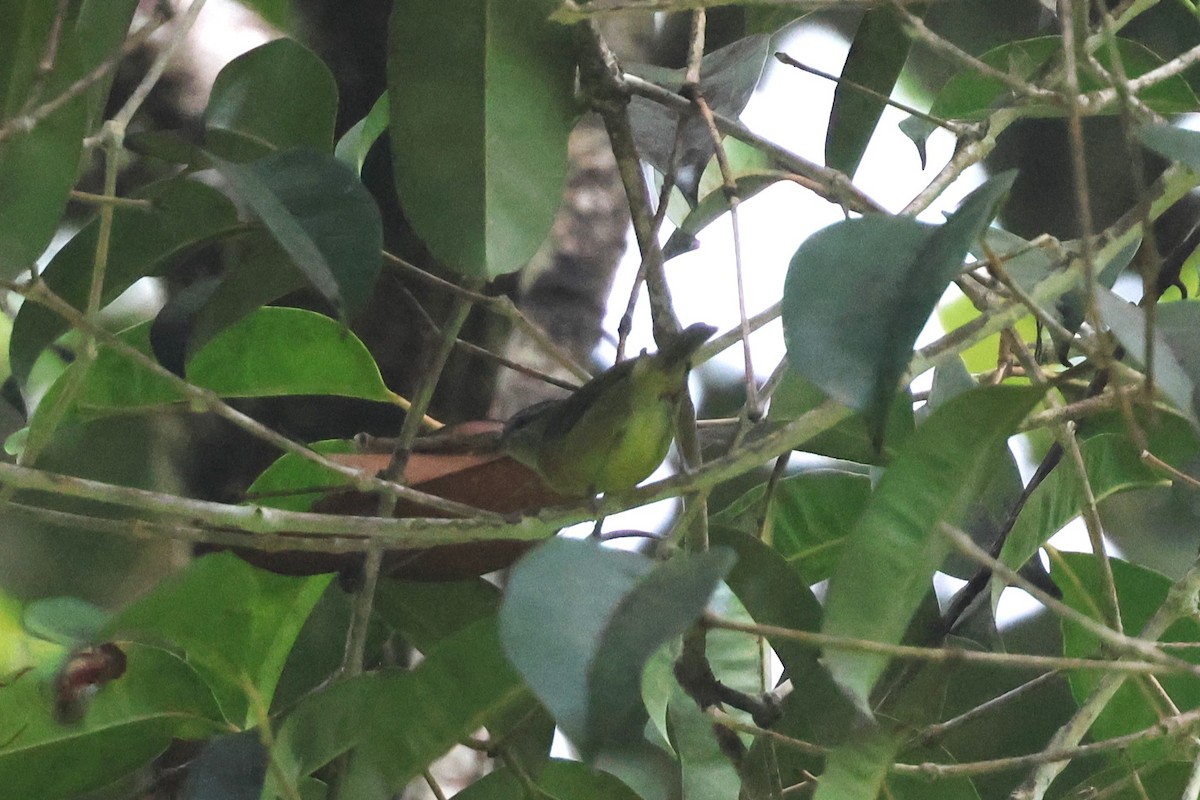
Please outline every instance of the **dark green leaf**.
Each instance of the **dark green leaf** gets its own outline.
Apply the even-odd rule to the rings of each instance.
[[[529,553],[513,570],[501,611],[502,637],[510,659],[545,705],[553,712],[562,730],[586,753],[593,754],[641,730],[640,675],[647,660],[660,645],[681,633],[702,611],[718,580],[731,565],[732,555],[727,551],[715,551],[696,557],[678,557],[656,567],[653,561],[632,553],[603,549],[590,542],[554,538]]]
[[[138,0],[82,0],[75,26],[81,50],[82,71],[86,72],[96,68],[108,59],[117,58],[127,35],[139,4]],[[90,88],[87,94],[89,101],[89,117],[88,130],[93,130],[104,112],[115,70]]]
[[[1172,582],[1162,574],[1113,558],[1111,564],[1123,625],[1130,632],[1140,631],[1168,597]],[[1103,618],[1096,609],[1108,607],[1107,595],[1099,566],[1091,554],[1062,553],[1052,563],[1052,574],[1063,592],[1063,600],[1077,610],[1097,620]],[[1147,702],[1146,691],[1157,691],[1138,684],[1142,680],[1132,675],[1117,691],[1090,729],[1090,734],[1098,740],[1126,734],[1155,725],[1160,719],[1153,704]],[[1104,651],[1096,637],[1079,626],[1064,620],[1062,624],[1064,654],[1071,657],[1096,657]],[[1200,687],[1190,677],[1162,675],[1156,679],[1178,708],[1195,708],[1200,702]],[[1185,616],[1167,629],[1160,641],[1200,644],[1200,624]],[[1080,703],[1091,693],[1103,676],[1101,672],[1082,670],[1069,674],[1072,693]],[[1125,751],[1137,764],[1152,756],[1167,754],[1173,746],[1169,740],[1158,739],[1133,744]],[[1200,662],[1200,654],[1193,648],[1172,649],[1172,655],[1195,663]]]
[[[375,603],[375,609],[380,618],[404,636],[406,640],[423,653],[445,638],[480,619],[492,616],[497,612],[500,601],[500,591],[492,584],[480,579],[438,583],[392,581],[380,586]]]
[[[629,117],[640,156],[661,174],[669,174],[673,150],[677,166],[675,172],[676,184],[690,205],[696,207],[701,175],[715,152],[711,134],[698,114],[692,112],[687,119],[677,149],[675,145],[680,113],[641,97],[632,97],[629,106]],[[740,40],[704,56],[701,66],[700,89],[713,112],[734,118],[744,109],[760,79],[770,48],[770,36],[758,34]],[[632,64],[629,71],[673,91],[678,91],[683,83],[686,71]]]
[[[639,800],[639,796],[614,776],[597,770],[580,762],[555,759],[546,765],[534,783],[544,792],[547,799],[576,800]],[[509,770],[501,769],[486,775],[454,796],[459,800],[527,800],[528,795],[522,782]]]
[[[824,633],[898,644],[951,545],[938,528],[942,522],[957,520],[985,482],[996,446],[1008,437],[1041,396],[1041,390],[991,386],[960,395],[940,408],[909,438],[880,481],[874,496],[856,525],[831,578],[827,597]],[[889,660],[883,655],[828,649],[824,661],[836,679],[862,709],[869,709],[869,694]]]
[[[671,743],[679,759],[683,796],[691,800],[724,800],[738,796],[741,784],[737,771],[727,755],[723,753],[713,731],[714,726],[711,718],[700,709],[692,698],[676,687],[668,708]]]
[[[215,78],[204,117],[207,128],[233,132],[277,150],[304,147],[323,153],[331,151],[338,98],[336,84],[330,71],[316,55],[292,39],[279,38],[250,50],[227,64]]]
[[[781,33],[783,29],[812,13],[793,6],[763,5],[749,2],[743,10],[744,16],[743,34],[747,37],[762,33],[775,35]],[[773,35],[773,43],[778,44],[774,40],[780,38]]]
[[[1200,376],[1200,353],[1196,336],[1200,331],[1200,303],[1182,302],[1161,305],[1156,311],[1157,321],[1154,329],[1153,370],[1155,384],[1179,410],[1195,424],[1200,425],[1200,411],[1196,389]],[[1135,362],[1143,362],[1147,351],[1145,312],[1104,288],[1096,288],[1096,304],[1104,320]]]
[[[982,119],[1000,106],[1012,103],[1011,90],[1000,81],[970,70],[965,70],[956,74],[940,91],[930,110],[930,115],[943,119]],[[1034,77],[1062,53],[1062,39],[1056,35],[1003,44],[983,54],[980,59],[991,66],[1024,80]],[[1158,113],[1179,113],[1196,110],[1200,102],[1182,77],[1175,76],[1145,89],[1137,97]],[[1143,44],[1127,39],[1118,39],[1116,44],[1126,77],[1135,78],[1162,65],[1163,61]],[[1028,116],[1062,116],[1064,107],[1056,105],[1024,105],[1021,112]],[[1079,70],[1080,91],[1087,92],[1108,88],[1088,71]],[[1099,47],[1094,54],[1097,62],[1107,70],[1113,69],[1109,47]],[[1111,113],[1118,112],[1119,104],[1113,103],[1106,109]]]
[[[871,465],[885,465],[914,428],[915,421],[911,393],[901,390],[895,396],[891,404],[885,428],[887,435],[881,451],[873,444],[868,421],[862,413],[854,415],[803,443],[798,450],[835,459]],[[826,395],[820,388],[793,370],[788,370],[772,398],[767,420],[791,421],[816,408],[826,400]]]
[[[226,718],[239,727],[256,723],[255,701],[268,706],[287,655],[303,623],[331,578],[327,575],[308,578],[292,578],[257,570],[229,553],[203,556],[116,616],[108,627],[116,635],[124,634],[155,643],[165,640],[182,652],[189,665],[210,685]],[[257,694],[254,702],[246,695],[249,689]]]
[[[79,169],[83,138],[88,131],[88,94],[83,92],[26,130],[19,129],[0,144],[0,278],[10,279],[32,266],[36,258],[45,250],[57,228]],[[0,96],[0,129],[5,127],[24,114],[60,96],[85,72],[81,45],[75,36],[65,33],[59,37],[54,66],[46,76],[37,74],[59,5],[36,0],[6,0],[0,4]]]
[[[382,225],[378,206],[352,169],[332,157],[305,150],[292,150],[267,156],[243,165],[213,158],[217,170],[229,183],[231,188],[251,209],[312,285],[339,313],[351,319],[365,306],[381,266]]]
[[[865,414],[875,447],[881,443],[888,409],[912,352],[913,344],[950,280],[959,272],[966,253],[991,218],[1016,175],[1012,172],[994,177],[970,195],[942,227],[935,228],[908,218],[874,216],[840,222],[819,231],[799,247],[791,262],[784,288],[782,316],[789,361],[792,367],[834,399]]]
[[[139,278],[160,273],[179,255],[203,241],[233,228],[236,224],[236,213],[231,203],[217,191],[195,180],[171,178],[134,193],[135,198],[149,200],[152,204],[150,211],[120,207],[115,208],[102,303],[110,302]],[[86,307],[100,222],[94,219],[62,247],[43,272],[42,277],[49,289],[81,311]],[[40,353],[68,328],[68,324],[57,314],[35,303],[24,303],[15,319],[9,353],[13,372],[22,382],[27,379]]]
[[[842,551],[842,546],[871,496],[870,481],[866,475],[821,469],[787,478],[777,483],[773,494],[769,520],[763,530],[766,541],[808,585],[828,579]],[[755,487],[713,518],[713,523],[733,526],[748,534],[756,534],[761,527],[763,487]]]
[[[530,695],[505,659],[496,632],[494,619],[483,619],[455,633],[425,653],[426,657],[413,671],[391,671],[369,674],[336,684],[303,700],[284,722],[278,734],[273,756],[280,768],[269,773],[267,791],[280,791],[279,780],[295,782],[351,749],[355,749],[343,789],[348,798],[390,798],[431,762],[465,737],[517,705],[529,701]]]
[[[912,41],[902,27],[900,18],[893,8],[883,7],[869,10],[864,14],[853,40],[835,92],[826,134],[825,151],[825,164],[853,178],[885,107],[884,102],[852,84],[857,84],[885,97],[890,96],[908,56]]]
[[[873,729],[863,733],[854,740],[837,748],[827,755],[825,761],[825,770],[821,773],[814,800],[848,800],[852,798],[875,798],[883,786],[884,780],[899,748],[900,741],[897,735],[880,729]]]
[[[387,128],[390,114],[388,96],[386,92],[377,99],[367,116],[353,125],[339,140],[335,148],[335,156],[354,169],[356,173],[361,174],[364,162],[370,149]]]
[[[1076,470],[1065,462],[1054,470],[1032,494],[1019,515],[1001,551],[1000,560],[1016,570],[1037,552],[1043,543],[1079,514],[1085,502],[1085,489]],[[1080,444],[1092,493],[1097,501],[1121,491],[1171,484],[1169,479],[1151,469],[1140,460],[1137,448],[1127,435],[1107,433],[1088,438]],[[998,582],[993,588],[995,602],[1002,587]]]
[[[259,800],[267,768],[267,753],[256,731],[216,737],[210,740],[194,761],[189,762],[180,800]]]
[[[574,63],[568,30],[546,20],[555,3],[545,0],[529,0],[516,4],[499,0],[461,0],[432,4],[419,0],[402,0],[394,4],[390,25],[388,84],[391,135],[396,184],[406,218],[440,262],[465,275],[489,278],[523,267],[548,234],[559,205],[567,167],[566,143],[573,116]]]
[[[707,194],[682,221],[663,247],[663,258],[669,259],[694,249],[698,246],[695,237],[703,229],[730,210],[730,198],[722,188]],[[744,201],[786,177],[785,173],[773,170],[766,170],[759,173],[751,173],[743,174],[736,178],[737,195],[738,201]]]

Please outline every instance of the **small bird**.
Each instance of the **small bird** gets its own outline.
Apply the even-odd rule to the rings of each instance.
[[[631,489],[654,471],[665,458],[673,437],[674,425],[686,387],[691,356],[717,329],[698,322],[673,335],[658,352],[626,360],[599,374],[568,397],[535,404],[515,414],[506,424],[501,439],[501,449],[516,460],[536,471],[548,486],[564,496],[580,497]]]

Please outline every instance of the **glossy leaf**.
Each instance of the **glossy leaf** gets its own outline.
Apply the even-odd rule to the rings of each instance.
[[[352,126],[339,140],[335,148],[335,157],[353,168],[360,175],[368,153],[380,136],[386,131],[390,114],[388,95],[385,93],[378,98],[367,115]]]
[[[593,754],[640,731],[643,717],[639,686],[643,666],[659,646],[678,635],[701,614],[717,582],[732,564],[729,551],[714,551],[695,557],[680,556],[660,565],[633,553],[602,549],[589,542],[554,538],[538,547],[518,563],[512,573],[501,612],[502,639],[510,659],[556,719],[560,727],[585,754]]]
[[[349,798],[390,798],[445,751],[516,704],[529,701],[529,693],[504,657],[493,619],[484,619],[461,629],[425,653],[425,659],[411,671],[381,671],[341,682],[303,700],[282,724],[272,756],[280,768],[268,774],[268,791],[280,791],[279,780],[294,782],[354,748],[343,788]]]
[[[390,23],[388,78],[391,141],[397,188],[406,218],[439,261],[462,274],[486,279],[522,268],[547,236],[559,205],[567,167],[567,138],[573,119],[574,66],[569,31],[546,20],[555,3],[545,0],[457,0],[435,4],[414,0],[395,2]]]
[[[957,520],[985,482],[997,445],[1008,437],[1041,396],[1041,390],[1006,387],[991,387],[961,394],[940,408],[911,436],[882,477],[871,500],[844,547],[843,554],[830,579],[823,631],[828,634],[898,644],[951,546],[937,527],[944,521]],[[823,657],[833,676],[865,712],[870,709],[869,695],[889,659],[882,655],[829,648]]]
[[[825,150],[825,164],[853,178],[885,107],[884,102],[850,83],[857,84],[885,97],[890,96],[908,56],[912,41],[903,29],[900,16],[889,7],[868,10],[862,17],[849,50],[834,96],[826,133]]]
[[[109,303],[141,277],[159,274],[169,266],[175,258],[201,243],[233,229],[237,223],[235,208],[220,192],[195,180],[171,178],[134,193],[134,198],[150,200],[150,210],[115,207],[102,302]],[[99,228],[99,219],[94,219],[63,246],[41,274],[48,288],[80,311],[86,307]],[[10,358],[14,374],[23,382],[27,379],[40,353],[68,328],[68,323],[55,313],[31,301],[22,306],[15,321],[10,346]]]
[[[1124,628],[1131,634],[1141,630],[1167,598],[1172,582],[1162,574],[1113,558],[1111,564]],[[1058,553],[1051,566],[1053,576],[1063,592],[1063,600],[1077,610],[1096,619],[1100,618],[1097,609],[1107,607],[1107,596],[1098,564],[1090,554]],[[1155,725],[1160,719],[1153,705],[1147,703],[1144,689],[1132,675],[1117,691],[1089,731],[1098,740],[1129,733]],[[1062,621],[1064,654],[1073,657],[1095,657],[1104,650],[1094,635],[1066,620]],[[1179,708],[1193,708],[1200,704],[1200,690],[1194,680],[1181,676],[1160,675],[1157,681]],[[1200,624],[1186,616],[1168,628],[1160,641],[1200,644]],[[1156,755],[1164,755],[1172,749],[1172,742],[1159,739],[1132,744],[1126,751],[1136,764]],[[1069,675],[1072,693],[1080,703],[1088,696],[1104,673],[1090,671],[1077,671]],[[1172,655],[1194,663],[1200,662],[1195,647],[1170,650]]]
[[[901,217],[870,216],[833,224],[808,238],[794,254],[785,282],[782,315],[789,362],[792,367],[834,399],[865,414],[876,449],[882,441],[887,412],[920,331],[951,279],[960,271],[964,257],[995,212],[1016,175],[1007,173],[994,177],[970,195],[942,227],[934,227]]]
[[[842,551],[842,547],[871,496],[870,480],[866,475],[830,470],[808,472],[779,481],[774,488],[769,517],[763,531],[763,538],[808,585],[828,579]],[[747,534],[757,534],[763,514],[763,487],[755,487],[714,517],[713,523],[733,526]]]
[[[214,159],[216,170],[228,181],[234,194],[248,205],[315,290],[341,314],[351,319],[365,306],[381,265],[382,223],[376,202],[351,168],[329,156],[305,150],[289,150],[242,164]]]
[[[363,343],[339,323],[325,316],[300,309],[267,306],[248,316],[219,334],[195,355],[187,366],[188,380],[224,396],[273,396],[307,394],[339,395],[391,403],[395,397],[384,385],[377,365]]]
[[[958,72],[942,89],[931,107],[930,114],[941,119],[982,119],[1000,106],[1010,104],[1011,90],[998,80],[969,70]],[[1062,39],[1056,36],[1048,36],[1004,44],[983,54],[980,59],[991,66],[1022,79],[1028,79],[1039,73],[1051,60],[1062,56]],[[1140,100],[1159,113],[1179,113],[1196,110],[1200,102],[1182,77],[1175,75],[1138,93]],[[1122,66],[1128,78],[1135,78],[1163,64],[1162,59],[1140,43],[1127,39],[1117,39]],[[1062,106],[1024,105],[1021,112],[1028,116],[1062,116]],[[1087,92],[1105,88],[1089,71],[1079,70],[1080,91]],[[1112,70],[1111,56],[1108,47],[1099,47],[1093,55],[1104,69]],[[1113,103],[1105,110],[1115,114],[1119,109],[1119,103]]]
[[[320,58],[293,39],[279,38],[257,47],[235,58],[222,68],[213,84],[203,123],[209,128],[232,132],[275,150],[303,147],[324,153],[331,151],[338,98],[334,78]]]
[[[701,176],[716,150],[710,132],[698,113],[691,113],[684,123],[678,147],[675,143],[680,113],[641,97],[632,97],[629,106],[629,117],[640,156],[661,174],[669,174],[673,150],[677,166],[675,172],[676,185],[693,208],[697,204]],[[714,112],[736,119],[747,104],[761,77],[770,49],[770,36],[757,34],[742,39],[704,56],[701,63],[700,88],[706,100]],[[644,65],[629,65],[629,71],[672,91],[678,91],[684,83],[685,69],[672,70]]]
[[[126,635],[156,643],[164,641],[179,649],[190,666],[210,685],[227,719],[239,726],[255,724],[254,702],[246,695],[249,688],[257,694],[256,700],[268,707],[285,660],[301,627],[332,577],[290,578],[258,570],[230,554],[215,554],[198,559],[181,572],[158,585],[146,596],[118,614],[108,626],[113,635]]]

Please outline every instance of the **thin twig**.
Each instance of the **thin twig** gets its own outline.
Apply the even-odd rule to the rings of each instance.
[[[768,625],[749,624],[708,616],[704,621],[709,627],[774,638],[786,639],[817,648],[876,653],[895,658],[946,664],[969,663],[1033,670],[1094,670],[1107,673],[1134,674],[1184,674],[1200,676],[1200,667],[1176,659],[1170,664],[1154,661],[1113,660],[980,651],[949,647],[933,648],[891,644]]]

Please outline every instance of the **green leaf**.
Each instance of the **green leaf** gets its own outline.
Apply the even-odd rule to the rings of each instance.
[[[255,499],[256,504],[294,511],[309,511],[317,500],[323,498],[326,488],[348,484],[347,477],[313,461],[293,453],[285,453],[258,475],[246,491],[246,497]],[[308,444],[310,448],[321,454],[342,454],[359,452],[352,440],[326,440]],[[303,489],[314,489],[309,493]]]
[[[1194,171],[1200,171],[1200,132],[1182,129],[1166,123],[1145,125],[1138,132],[1138,138],[1148,147],[1171,159],[1184,164]]]
[[[1000,106],[1011,104],[1011,90],[998,80],[967,69],[956,74],[940,91],[929,112],[932,116],[943,119],[983,119]],[[1062,39],[1056,35],[1002,44],[979,57],[984,63],[1023,80],[1032,78],[1062,54]],[[1182,77],[1175,76],[1140,91],[1137,97],[1152,109],[1162,114],[1181,113],[1196,110],[1200,102]],[[1135,78],[1163,64],[1163,60],[1139,42],[1118,38],[1117,48],[1125,74],[1130,78]],[[1024,116],[1063,116],[1062,106],[1023,104],[1021,108]],[[1108,88],[1087,70],[1080,70],[1079,81],[1082,93]],[[1101,46],[1094,54],[1097,62],[1110,72],[1113,66],[1108,46]],[[1117,113],[1120,103],[1112,103],[1105,110],[1109,113]]]
[[[1064,463],[1054,470],[1032,494],[1019,515],[1001,551],[1000,561],[1016,570],[1037,553],[1043,543],[1079,514],[1085,503],[1085,490],[1077,472],[1070,464]],[[1138,449],[1125,434],[1106,433],[1085,439],[1080,445],[1091,489],[1097,501],[1120,492],[1147,487],[1170,485],[1170,479],[1146,466],[1139,457]],[[993,583],[993,604],[997,601],[1003,585],[997,581]]]
[[[1200,302],[1162,303],[1156,310],[1156,322],[1153,332],[1153,371],[1155,384],[1177,408],[1195,425],[1200,426],[1200,409],[1197,405],[1196,387],[1200,378],[1200,351],[1197,347],[1196,335],[1200,332]],[[1134,361],[1140,363],[1144,361],[1147,344],[1145,337],[1147,329],[1145,311],[1107,290],[1097,287],[1096,298],[1097,307],[1106,323]]]
[[[267,791],[280,792],[279,780],[295,782],[351,749],[355,749],[342,789],[348,798],[388,798],[459,741],[517,705],[529,702],[530,694],[503,656],[493,617],[461,629],[425,653],[425,659],[412,671],[383,671],[340,682],[303,700],[281,725],[272,756],[278,767],[268,774]]]
[[[843,545],[871,495],[870,480],[866,475],[830,470],[817,470],[778,481],[773,492],[769,518],[764,529],[764,539],[809,586],[828,578],[841,554]],[[715,524],[732,526],[748,534],[756,534],[763,511],[764,487],[755,487],[712,518]]]
[[[50,714],[54,691],[31,672],[0,691],[0,720],[4,720],[4,744],[0,749],[0,777],[6,794],[15,797],[55,800],[75,797],[108,784],[150,762],[178,736],[196,737],[216,733],[222,717],[212,695],[194,670],[176,655],[154,646],[121,641],[117,644],[127,656],[126,673],[100,687],[87,706],[82,720],[75,725],[63,725]]]
[[[903,29],[899,15],[891,8],[870,9],[862,16],[835,91],[826,134],[825,162],[828,167],[838,170],[853,178],[885,107],[883,101],[850,84],[857,84],[886,97],[890,96],[908,56],[912,41]]]
[[[0,278],[11,279],[30,267],[51,241],[60,221],[79,170],[83,139],[88,129],[88,94],[83,92],[28,129],[15,133],[0,143],[0,255]],[[59,5],[38,0],[5,0],[0,3],[0,20],[4,20],[0,37],[0,127],[4,127],[32,109],[63,95],[85,71],[79,42],[70,29],[60,34],[53,67],[46,76],[38,73]]]
[[[872,729],[862,734],[853,741],[837,748],[826,756],[825,769],[820,776],[814,800],[842,800],[874,798],[878,795],[900,745],[897,735],[880,729]]]
[[[152,592],[115,616],[108,630],[150,642],[164,641],[181,650],[185,659],[210,686],[226,719],[240,727],[257,723],[255,705],[269,706],[279,675],[298,632],[330,580],[330,575],[301,578],[286,577],[255,569],[232,554],[215,554],[196,559],[188,568],[158,585]],[[246,692],[256,693],[253,701]]]
[[[227,180],[236,196],[247,204],[316,290],[341,314],[351,319],[366,305],[381,265],[382,223],[375,201],[353,170],[332,157],[305,150],[292,150],[266,156],[244,165],[213,158],[216,170]]]
[[[508,656],[544,704],[553,712],[561,729],[589,756],[621,742],[622,737],[639,736],[644,715],[640,700],[639,681],[646,662],[661,645],[683,632],[702,612],[717,582],[731,565],[732,554],[723,550],[690,557],[680,556],[660,565],[633,553],[603,549],[590,542],[552,538],[524,557],[512,571],[500,616],[502,636]]]
[[[187,369],[188,381],[227,397],[253,397],[299,395],[328,395],[353,397],[380,402],[394,402],[395,397],[383,384],[378,368],[363,344],[334,319],[299,309],[266,306],[225,330],[194,356]],[[171,382],[109,348],[102,348],[77,393],[77,413],[85,417],[116,413],[152,410],[185,400]],[[144,354],[150,355],[149,324],[141,324],[121,334],[121,339]],[[40,407],[51,408],[77,366],[73,366],[53,385]],[[40,424],[40,416],[35,414],[30,426]]]
[[[44,679],[48,679],[66,654],[68,648],[61,642],[49,640],[26,627],[26,611],[18,600],[0,592],[0,683],[8,684],[31,669]],[[5,741],[14,731],[11,724],[12,717],[2,717],[0,723],[0,742]]]
[[[1001,387],[972,390],[949,401],[913,433],[883,476],[872,499],[845,544],[843,554],[830,579],[823,631],[828,634],[895,644],[901,640],[935,573],[951,547],[937,526],[944,521],[957,520],[985,482],[997,445],[1008,437],[1041,396],[1041,389]],[[834,677],[863,711],[870,710],[869,694],[888,662],[887,656],[829,648],[823,658]]]
[[[294,40],[279,38],[257,47],[239,56],[222,68],[214,81],[204,119],[207,128],[235,133],[276,150],[304,147],[323,153],[331,151],[338,99],[336,84],[332,75],[320,58]]]
[[[785,28],[809,15],[813,11],[805,11],[795,6],[783,7],[773,4],[766,5],[750,3],[743,9],[744,19],[743,34],[748,37],[758,33],[775,34],[779,33]],[[779,37],[774,35],[773,40]]]
[[[42,638],[70,647],[80,643],[96,641],[99,632],[111,617],[110,613],[81,599],[72,597],[52,597],[30,602],[24,612],[24,626],[31,633]]]
[[[489,279],[521,268],[546,238],[559,205],[567,167],[567,138],[573,118],[574,63],[568,30],[546,21],[555,4],[549,0],[461,0],[432,4],[419,0],[401,0],[394,4],[390,24],[388,78],[391,136],[396,185],[405,214],[418,235],[440,261],[461,274]]]
[[[1140,631],[1167,598],[1172,583],[1170,579],[1151,570],[1116,559],[1110,560],[1124,627],[1129,632]],[[1107,595],[1099,566],[1091,555],[1061,552],[1052,564],[1052,573],[1063,594],[1063,602],[1095,619],[1101,619],[1096,609],[1108,607]],[[1160,719],[1155,704],[1147,702],[1148,687],[1139,685],[1142,680],[1132,676],[1118,690],[1090,729],[1091,736],[1099,740],[1127,734],[1157,724]],[[1097,657],[1104,649],[1094,635],[1063,619],[1063,653],[1069,657]],[[1160,675],[1157,681],[1180,709],[1200,706],[1200,689],[1194,680],[1184,676]],[[1185,615],[1169,627],[1159,641],[1200,644],[1200,624]],[[1132,744],[1125,752],[1138,764],[1152,757],[1165,755],[1174,748],[1170,740],[1156,739]],[[1100,672],[1081,670],[1068,675],[1072,692],[1079,703],[1088,696],[1104,675]],[[1195,647],[1170,650],[1172,655],[1194,663],[1200,663],[1200,656]]]
[[[109,303],[140,278],[161,273],[180,255],[201,243],[233,229],[237,223],[235,207],[219,192],[195,180],[176,178],[154,184],[132,194],[135,198],[150,200],[149,211],[117,206],[113,211],[113,223],[102,303]],[[41,274],[49,289],[80,311],[86,308],[99,230],[99,219],[93,219],[63,246]],[[40,353],[69,327],[62,317],[37,303],[24,303],[15,319],[10,346],[10,358],[14,374],[24,383]]]
[[[79,41],[83,73],[92,70],[108,59],[117,57],[129,31],[138,5],[138,0],[83,0],[75,24],[75,30]],[[97,82],[85,93],[89,100],[89,119],[87,130],[93,130],[105,109],[116,70],[112,70],[105,78]]]
[[[896,393],[891,403],[885,427],[887,437],[880,450],[872,441],[871,424],[864,414],[856,414],[843,420],[833,427],[806,441],[796,449],[830,458],[870,465],[883,465],[889,462],[898,448],[915,427],[912,397],[908,390]],[[787,370],[774,395],[768,413],[768,420],[792,421],[822,404],[827,397],[819,387],[793,370]]]
[[[837,223],[816,233],[801,245],[792,259],[784,287],[782,317],[790,365],[834,399],[865,414],[876,449],[882,441],[887,412],[920,331],[951,279],[960,271],[964,256],[984,229],[1015,178],[1015,172],[994,177],[970,195],[944,225],[935,228],[904,217],[871,216]]]
[[[499,607],[500,593],[496,586],[481,578],[448,582],[412,582],[390,581],[380,585],[375,602],[375,613],[416,648],[424,653],[449,636],[481,619],[495,615]]]
[[[663,258],[669,259],[690,251],[699,246],[695,238],[698,233],[713,222],[721,218],[730,208],[730,200],[723,188],[705,195],[681,222],[663,247]],[[788,178],[786,174],[776,170],[766,170],[762,172],[742,174],[735,181],[738,201],[744,201],[782,180]]]
[[[639,800],[640,796],[611,774],[597,770],[580,762],[554,759],[550,761],[533,782],[545,793],[544,797],[577,800]],[[528,796],[524,784],[509,769],[500,769],[483,777],[455,795],[456,800],[527,800]]]
[[[352,126],[339,140],[335,148],[335,157],[350,166],[360,175],[368,153],[380,136],[386,131],[390,114],[388,95],[384,93],[378,98],[367,115]]]
[[[997,228],[989,228],[982,239],[1003,262],[1005,270],[1016,284],[1027,292],[1033,292],[1038,284],[1065,266],[1065,259],[1072,254],[1080,256],[1082,247],[1078,239],[1061,243],[1061,250],[1039,247],[1017,236]],[[1056,299],[1051,310],[1056,319],[1071,333],[1078,331],[1085,318],[1086,293],[1082,287],[1075,287]],[[1095,268],[1097,284],[1110,289],[1125,268],[1129,266],[1141,243],[1142,238],[1138,237],[1107,259],[1098,259]],[[1060,359],[1065,361],[1070,348],[1070,341],[1057,341]],[[975,248],[975,252],[985,258],[984,248]]]
[[[629,117],[637,148],[641,157],[661,174],[669,174],[673,152],[676,158],[675,183],[691,206],[697,205],[702,174],[716,150],[710,132],[698,113],[689,112],[676,148],[676,131],[679,126],[680,113],[644,98],[634,96],[629,101]],[[700,89],[713,112],[736,119],[745,107],[760,79],[770,50],[771,37],[756,33],[705,55],[702,60],[700,74]],[[672,91],[679,91],[685,79],[685,70],[631,64],[628,71]]]
[[[342,325],[329,317],[300,309],[277,307],[265,307],[239,321],[215,337],[193,357],[187,366],[188,380],[223,396],[337,395],[392,403],[396,399],[383,382],[378,367],[365,345]]]
[[[697,706],[695,701],[677,686],[668,706],[668,715],[671,743],[679,759],[683,796],[689,800],[724,800],[738,796],[741,784],[737,771],[727,755],[723,753],[713,731],[713,721]]]

